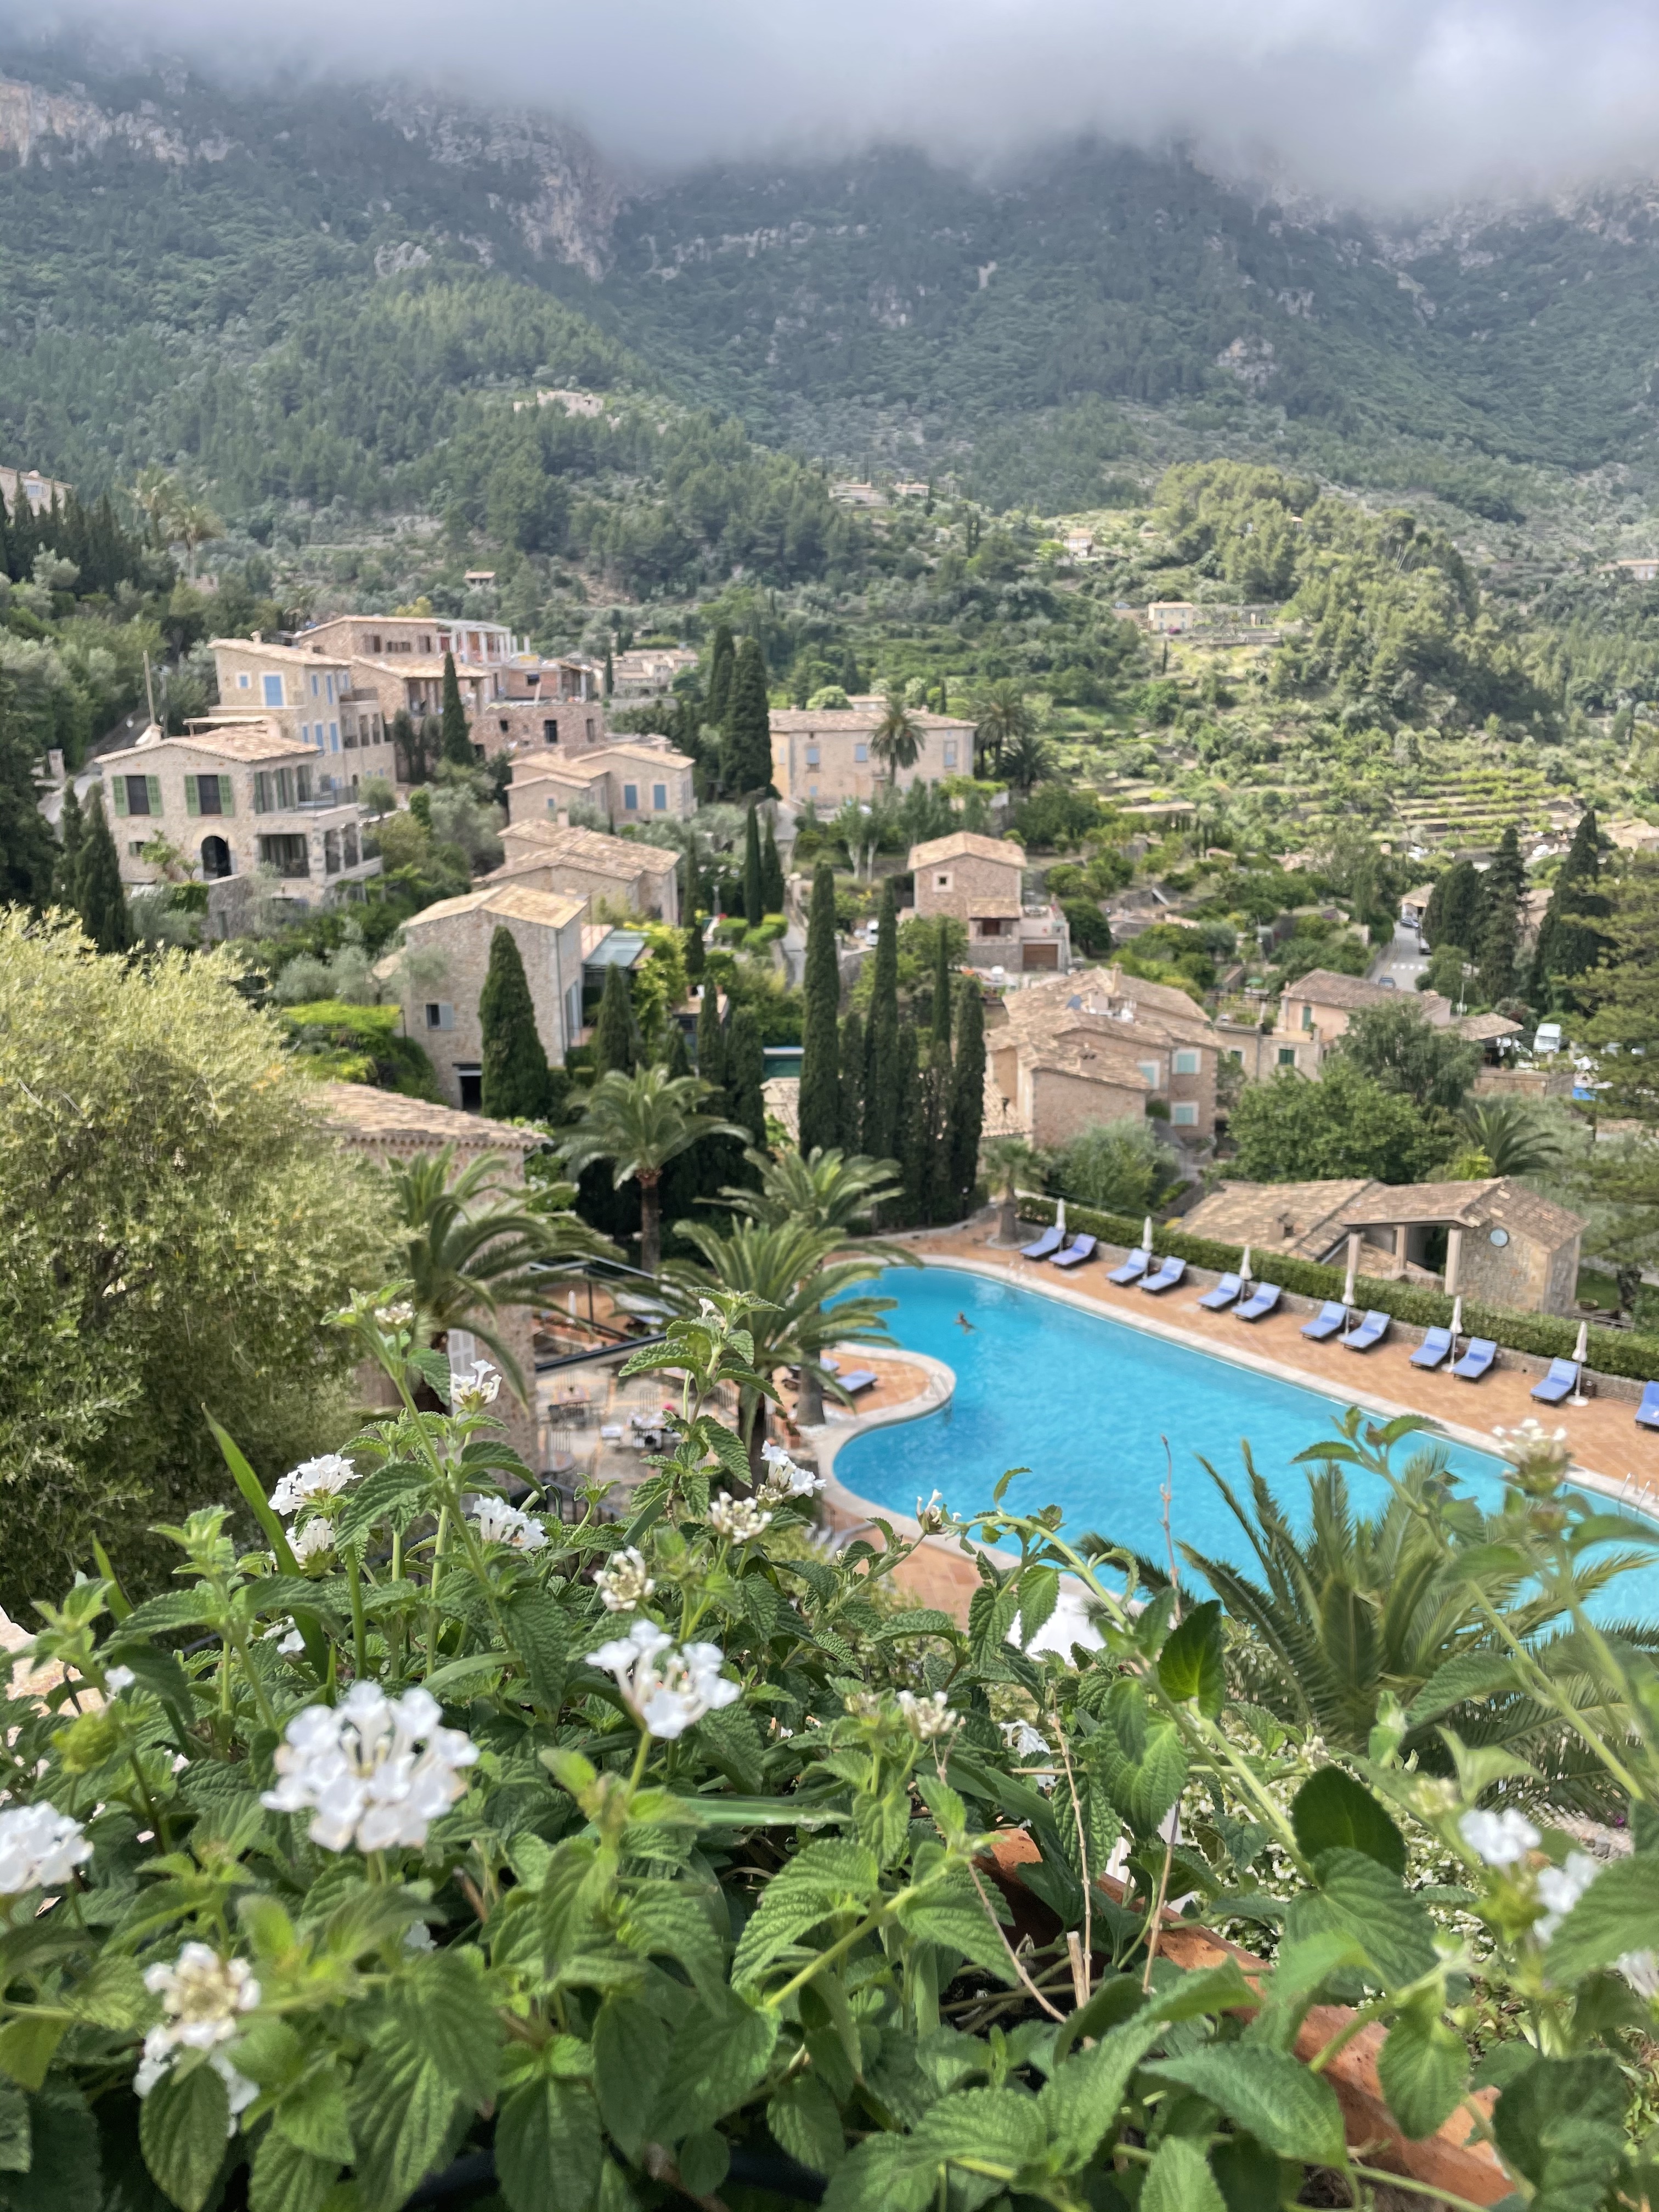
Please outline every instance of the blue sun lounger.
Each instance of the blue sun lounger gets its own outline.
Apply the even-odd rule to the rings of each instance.
[[[1126,1286],[1136,1281],[1146,1273],[1152,1255],[1143,1248],[1135,1248],[1129,1254],[1125,1262],[1116,1269],[1109,1272],[1107,1279],[1116,1285]]]
[[[1184,1278],[1187,1264],[1183,1259],[1166,1256],[1157,1273],[1145,1276],[1139,1286],[1143,1292],[1160,1294],[1176,1286]]]
[[[1453,1352],[1455,1341],[1451,1329],[1444,1328],[1431,1328],[1426,1330],[1423,1342],[1410,1356],[1410,1364],[1421,1369],[1431,1370],[1439,1367]]]
[[[856,1394],[874,1385],[877,1380],[875,1371],[867,1370],[855,1370],[837,1378],[842,1389],[850,1394]]]
[[[1231,1304],[1239,1297],[1243,1286],[1241,1278],[1237,1273],[1229,1273],[1222,1275],[1215,1287],[1195,1301],[1200,1307],[1212,1310],[1220,1310]]]
[[[1052,1226],[1043,1231],[1036,1241],[1021,1249],[1020,1256],[1029,1260],[1037,1261],[1045,1260],[1060,1249],[1064,1241],[1064,1231],[1057,1226]]]
[[[1097,1239],[1091,1234],[1082,1234],[1065,1250],[1054,1255],[1051,1264],[1059,1268],[1068,1268],[1082,1263],[1092,1256],[1097,1248]]]
[[[1235,1308],[1235,1317],[1253,1323],[1273,1311],[1278,1305],[1282,1295],[1281,1286],[1264,1282],[1255,1291],[1249,1299]]]
[[[1301,1334],[1315,1341],[1323,1341],[1340,1333],[1345,1325],[1346,1318],[1346,1307],[1340,1301],[1327,1301],[1322,1304],[1318,1316],[1302,1327]]]
[[[1577,1390],[1579,1381],[1578,1364],[1570,1358],[1562,1358],[1553,1360],[1547,1376],[1529,1392],[1532,1398],[1551,1405],[1559,1404]]]
[[[1477,1339],[1472,1340],[1463,1358],[1452,1367],[1450,1372],[1458,1378],[1473,1382],[1481,1380],[1494,1364],[1498,1348],[1494,1340]]]
[[[1649,1382],[1644,1387],[1643,1395],[1634,1417],[1638,1425],[1651,1429],[1659,1429],[1659,1382]]]
[[[1390,1324],[1390,1317],[1386,1312],[1375,1310],[1366,1312],[1360,1325],[1341,1340],[1346,1348],[1360,1352],[1367,1352],[1383,1338]]]

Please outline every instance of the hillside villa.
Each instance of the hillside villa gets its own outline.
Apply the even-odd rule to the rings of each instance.
[[[479,1008],[495,929],[505,927],[514,939],[523,962],[540,1039],[550,1064],[561,1065],[580,1034],[582,1019],[583,926],[588,911],[586,897],[536,888],[522,882],[487,881],[469,894],[437,902],[412,915],[404,925],[405,946],[414,954],[436,957],[417,964],[441,970],[442,981],[416,986],[405,981],[402,997],[406,1033],[423,1044],[447,1098],[456,1108],[476,1110],[481,1103],[482,1036]]]
[[[908,857],[914,884],[912,912],[925,919],[945,915],[962,923],[967,933],[966,959],[971,967],[1011,975],[1063,973],[1070,968],[1070,930],[1057,904],[1025,902],[1023,887],[1026,853],[1018,844],[969,831],[960,831],[912,847]]]
[[[770,714],[774,784],[781,797],[798,807],[813,800],[820,808],[834,808],[847,799],[868,799],[888,781],[887,769],[872,748],[872,739],[884,708],[878,702],[836,709],[782,709]],[[973,772],[975,724],[958,718],[916,710],[912,714],[920,740],[915,764],[897,770],[894,781],[897,790]]]
[[[680,917],[678,854],[676,851],[636,839],[622,839],[586,828],[559,823],[544,817],[510,824],[501,833],[505,858],[502,866],[483,879],[485,884],[514,882],[586,900],[606,900],[645,918],[657,918],[678,927]]]
[[[693,761],[672,749],[665,738],[626,738],[571,753],[540,749],[514,757],[507,798],[510,821],[516,824],[567,815],[574,806],[604,815],[611,825],[659,820],[689,820],[696,809]]]
[[[1212,1022],[1184,992],[1104,967],[1082,970],[1010,992],[987,1024],[987,1133],[1018,1133],[1038,1149],[1060,1146],[1094,1126],[1122,1119],[1159,1118],[1178,1143],[1197,1148],[1213,1138],[1220,1045]]]

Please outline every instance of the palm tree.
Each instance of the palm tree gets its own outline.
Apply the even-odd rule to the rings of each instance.
[[[661,1268],[659,1185],[664,1170],[672,1161],[705,1136],[723,1135],[747,1140],[753,1133],[741,1126],[696,1110],[714,1087],[694,1075],[672,1076],[665,1066],[657,1066],[627,1073],[615,1068],[604,1074],[587,1093],[582,1121],[559,1149],[573,1175],[597,1161],[610,1161],[617,1189],[633,1180],[641,1187],[641,1268],[653,1276]]]
[[[578,1255],[602,1256],[614,1249],[572,1214],[536,1212],[506,1176],[506,1162],[497,1154],[483,1154],[454,1174],[454,1147],[391,1170],[396,1216],[404,1237],[404,1271],[414,1283],[413,1300],[435,1335],[464,1326],[486,1344],[521,1400],[526,1400],[526,1382],[497,1328],[495,1318],[502,1307],[535,1304],[544,1293],[538,1268],[550,1261]]]
[[[885,707],[872,734],[871,745],[875,757],[885,764],[890,788],[895,787],[898,769],[913,768],[918,757],[923,732],[900,690],[890,689],[886,695]]]
[[[198,553],[202,546],[223,536],[223,523],[212,508],[202,501],[189,501],[173,511],[168,526],[170,538],[185,545],[190,576],[195,578]]]
[[[1036,732],[1036,720],[1018,682],[1005,678],[988,684],[979,696],[975,710],[977,722],[975,746],[982,769],[984,754],[989,753],[1000,774],[1005,748]]]
[[[1537,1115],[1519,1100],[1494,1097],[1473,1097],[1464,1105],[1460,1119],[1470,1149],[1484,1155],[1493,1176],[1519,1176],[1547,1170],[1559,1160],[1560,1145]]]
[[[765,1376],[785,1363],[800,1370],[799,1419],[809,1426],[822,1422],[823,1386],[836,1387],[833,1373],[823,1364],[823,1354],[833,1343],[889,1342],[884,1316],[896,1301],[851,1292],[879,1275],[883,1263],[873,1256],[848,1255],[842,1231],[792,1222],[774,1224],[740,1219],[726,1232],[704,1223],[680,1222],[678,1231],[702,1255],[702,1264],[672,1259],[663,1269],[665,1285],[690,1312],[711,1286],[749,1291],[762,1302],[744,1316],[754,1335],[756,1370]],[[756,1469],[766,1437],[766,1399],[748,1389],[740,1396],[739,1425]]]
[[[1285,1721],[1317,1733],[1332,1750],[1365,1755],[1372,1729],[1392,1711],[1405,1725],[1398,1754],[1427,1773],[1450,1774],[1453,1766],[1441,1730],[1449,1729],[1469,1746],[1497,1746],[1525,1759],[1537,1771],[1541,1798],[1607,1813],[1605,1774],[1553,1711],[1512,1690],[1481,1684],[1480,1662],[1492,1661],[1494,1684],[1505,1656],[1477,1599],[1482,1596],[1581,1708],[1599,1698],[1564,1590],[1540,1591],[1518,1549],[1504,1543],[1501,1518],[1457,1496],[1439,1449],[1418,1449],[1401,1476],[1389,1471],[1389,1443],[1360,1443],[1362,1416],[1352,1412],[1341,1424],[1349,1439],[1301,1455],[1330,1455],[1308,1470],[1310,1527],[1303,1535],[1244,1449],[1249,1505],[1206,1466],[1255,1554],[1261,1578],[1182,1543],[1182,1555],[1206,1580],[1230,1616],[1248,1631],[1229,1654],[1239,1694]],[[1574,1563],[1571,1590],[1583,1606],[1622,1573],[1650,1564],[1640,1552],[1622,1551]],[[1385,1474],[1393,1493],[1377,1515],[1355,1513],[1342,1462]],[[1646,1650],[1659,1646],[1659,1629],[1620,1627],[1609,1632]],[[1152,1563],[1141,1561],[1142,1578],[1155,1588],[1166,1579]]]
[[[901,1181],[898,1164],[815,1146],[805,1158],[798,1149],[791,1146],[775,1157],[750,1149],[744,1157],[761,1171],[760,1192],[727,1186],[720,1194],[733,1212],[772,1227],[791,1223],[817,1231],[834,1230],[848,1237],[867,1224],[875,1207],[898,1196]]]
[[[1009,740],[1001,751],[999,770],[1022,796],[1027,795],[1035,784],[1048,778],[1052,771],[1052,754],[1049,747],[1033,726]]]
[[[1013,1245],[1018,1237],[1017,1211],[1018,1190],[1022,1182],[1041,1184],[1043,1172],[1039,1157],[1022,1136],[1007,1134],[988,1138],[981,1146],[981,1161],[1000,1206],[997,1238],[1001,1245]]]
[[[179,492],[177,482],[159,466],[152,465],[143,469],[128,493],[146,520],[153,544],[159,549],[170,541],[171,519],[179,504]]]

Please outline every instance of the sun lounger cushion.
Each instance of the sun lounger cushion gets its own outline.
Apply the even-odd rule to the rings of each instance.
[[[1184,1260],[1171,1257],[1164,1260],[1157,1273],[1146,1276],[1139,1285],[1142,1291],[1155,1294],[1160,1294],[1177,1285],[1186,1274],[1186,1263]]]
[[[1578,1384],[1579,1372],[1577,1362],[1565,1358],[1558,1358],[1552,1361],[1548,1373],[1531,1389],[1530,1397],[1549,1404],[1558,1404],[1574,1393]]]
[[[1390,1316],[1382,1311],[1373,1310],[1365,1315],[1360,1325],[1342,1340],[1346,1348],[1360,1352],[1369,1351],[1385,1335],[1389,1326]]]
[[[1327,1301],[1322,1305],[1319,1315],[1312,1321],[1304,1325],[1301,1332],[1304,1336],[1317,1341],[1322,1341],[1339,1333],[1344,1326],[1346,1317],[1346,1308],[1340,1302]]]
[[[1423,1342],[1410,1356],[1410,1364],[1423,1369],[1433,1369],[1441,1364],[1452,1352],[1454,1340],[1449,1328],[1435,1328],[1426,1330]]]
[[[1282,1295],[1281,1286],[1264,1282],[1257,1287],[1250,1298],[1235,1308],[1235,1317],[1253,1322],[1273,1312],[1278,1305]]]
[[[1115,1269],[1109,1272],[1108,1280],[1121,1285],[1127,1285],[1137,1280],[1146,1270],[1150,1258],[1149,1253],[1142,1248],[1137,1248],[1130,1252],[1124,1263]]]
[[[1021,1256],[1029,1260],[1043,1260],[1060,1249],[1064,1240],[1064,1231],[1057,1226],[1052,1226],[1047,1230],[1031,1244],[1021,1249]]]
[[[1242,1290],[1241,1278],[1237,1274],[1230,1273],[1223,1275],[1215,1287],[1198,1299],[1197,1305],[1212,1310],[1220,1310],[1235,1301]]]
[[[1497,1352],[1496,1342],[1488,1340],[1473,1339],[1463,1358],[1454,1365],[1450,1371],[1460,1379],[1475,1381],[1483,1377],[1494,1363]]]
[[[866,1370],[854,1370],[838,1378],[841,1388],[847,1392],[854,1394],[873,1386],[878,1379],[874,1371]]]
[[[1635,1419],[1639,1425],[1651,1428],[1659,1428],[1659,1382],[1650,1382],[1644,1386],[1643,1396],[1635,1415]]]
[[[1052,1264],[1057,1267],[1066,1268],[1080,1264],[1091,1257],[1097,1248],[1097,1239],[1092,1235],[1085,1234],[1078,1237],[1070,1247],[1054,1256]]]

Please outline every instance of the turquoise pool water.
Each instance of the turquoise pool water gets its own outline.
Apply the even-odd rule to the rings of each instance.
[[[1243,1564],[1251,1558],[1245,1538],[1198,1459],[1204,1455],[1237,1491],[1244,1486],[1240,1443],[1248,1439],[1257,1467],[1295,1517],[1305,1522],[1306,1474],[1291,1464],[1296,1454],[1330,1436],[1343,1401],[1173,1343],[1036,1292],[952,1267],[887,1270],[875,1290],[897,1302],[888,1324],[897,1344],[945,1360],[958,1378],[952,1402],[941,1411],[849,1438],[836,1456],[836,1475],[848,1490],[875,1505],[908,1513],[936,1487],[959,1514],[989,1505],[996,1482],[1009,1468],[1028,1468],[1011,1486],[1006,1503],[1026,1511],[1058,1503],[1069,1536],[1092,1531],[1159,1559],[1164,1556],[1160,1490],[1173,1460],[1172,1527],[1177,1540]],[[1502,1459],[1449,1442],[1445,1457],[1468,1494],[1489,1510],[1501,1502]],[[1373,1513],[1387,1501],[1386,1484],[1351,1469],[1350,1486],[1358,1510]],[[1625,1603],[1638,1595],[1659,1608],[1659,1566],[1622,1580]],[[1484,1416],[1475,1388],[1456,1410],[1470,1427]]]

